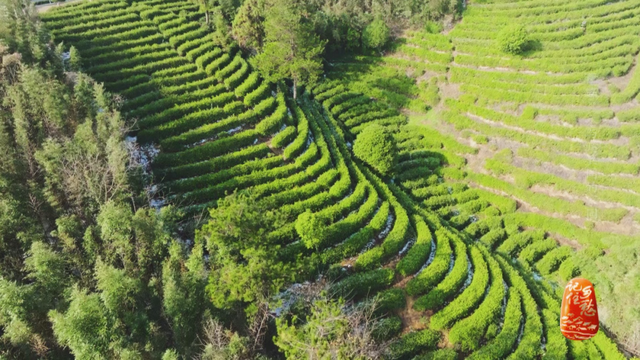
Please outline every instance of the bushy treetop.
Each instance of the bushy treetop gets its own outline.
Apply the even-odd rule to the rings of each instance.
[[[364,129],[357,137],[354,143],[353,149],[355,156],[363,161],[382,174],[385,175],[389,174],[397,162],[397,150],[395,140],[390,132],[384,127],[376,124],[372,124]]]
[[[389,39],[390,33],[390,29],[382,19],[377,19],[367,25],[363,32],[362,37],[363,44],[365,48],[374,49],[380,49],[385,46]]]
[[[522,53],[526,48],[528,41],[528,34],[524,26],[517,24],[507,26],[500,31],[497,38],[499,49],[504,52],[515,55]]]

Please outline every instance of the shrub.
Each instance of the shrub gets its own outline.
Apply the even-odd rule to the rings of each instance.
[[[268,155],[271,150],[263,143],[228,154],[219,156],[207,161],[173,167],[162,170],[154,170],[154,177],[158,180],[170,181],[178,179],[198,176],[215,171],[219,171],[236,165],[245,162]]]
[[[441,349],[434,351],[415,357],[414,360],[454,360],[458,359],[458,355],[456,351],[452,349]]]
[[[363,44],[365,48],[376,49],[382,49],[389,39],[390,31],[388,27],[382,19],[376,19],[369,24],[363,31],[362,38]]]
[[[256,125],[255,129],[257,133],[263,136],[269,135],[273,132],[277,131],[284,123],[288,115],[288,109],[285,102],[283,93],[279,93],[277,101],[278,105],[275,111]]]
[[[489,282],[489,270],[481,252],[476,246],[470,248],[472,262],[474,267],[474,271],[471,282],[467,288],[457,297],[453,300],[443,309],[432,316],[431,319],[430,327],[434,329],[439,330],[449,327],[455,322],[469,314],[480,302],[485,294],[487,286]]]
[[[258,72],[253,72],[241,83],[233,90],[236,96],[241,98],[245,96],[257,88],[260,84],[260,77]]]
[[[273,137],[271,141],[272,146],[278,148],[282,148],[286,145],[290,143],[296,136],[297,132],[296,133],[296,128],[292,126],[288,126]]]
[[[354,155],[382,174],[387,176],[394,167],[397,161],[397,148],[395,140],[389,131],[380,125],[372,124],[365,128],[357,137],[354,143],[353,149]]]
[[[391,269],[380,269],[367,272],[354,274],[335,284],[332,289],[336,294],[346,298],[359,298],[373,294],[387,286],[390,285],[394,278],[394,271]]]
[[[448,236],[440,230],[436,235],[436,250],[434,258],[430,264],[407,283],[406,290],[409,295],[413,296],[422,294],[428,291],[434,286],[439,283],[449,269],[452,251],[450,242]]]
[[[509,295],[507,305],[505,311],[504,324],[499,334],[479,350],[471,354],[467,359],[495,359],[502,358],[512,350],[514,344],[517,340],[522,318],[522,306],[520,294],[515,288],[510,288],[508,293]]]
[[[428,227],[422,218],[414,216],[417,233],[417,238],[416,242],[407,253],[400,261],[396,267],[396,270],[403,276],[407,276],[413,274],[419,270],[422,265],[426,262],[431,251],[432,239],[431,233]]]
[[[389,350],[389,359],[410,359],[421,351],[432,349],[436,348],[437,344],[440,340],[441,336],[439,332],[429,329],[409,333],[403,336],[397,341],[390,345]]]
[[[572,248],[568,246],[561,246],[548,252],[541,260],[537,262],[536,267],[542,275],[548,275],[557,269],[564,260],[570,256],[572,252]]]
[[[452,235],[451,239],[453,243],[455,256],[454,265],[444,279],[433,289],[427,294],[417,299],[414,304],[414,309],[420,311],[438,308],[447,300],[457,292],[468,276],[468,267],[469,261],[465,244],[460,238]]]
[[[283,155],[285,159],[290,159],[300,154],[304,149],[307,142],[307,138],[309,131],[309,125],[308,121],[306,117],[300,108],[295,103],[293,108],[296,118],[297,116],[298,124],[297,128],[298,132],[294,141],[288,146],[284,150]]]
[[[449,333],[449,340],[455,344],[460,344],[463,351],[474,350],[478,348],[486,329],[493,323],[498,320],[501,314],[502,304],[506,291],[503,282],[502,272],[498,264],[488,253],[485,249],[479,247],[486,257],[488,262],[491,276],[491,286],[485,298],[473,314],[466,318],[455,323]]]
[[[392,311],[404,308],[406,304],[406,299],[403,290],[399,288],[392,288],[379,293],[375,298],[375,313],[382,315],[386,314]]]
[[[371,333],[372,337],[378,341],[382,341],[387,340],[397,335],[402,329],[402,323],[401,319],[397,316],[392,316],[394,317],[384,318],[376,322]]]
[[[300,237],[307,248],[316,248],[319,246],[323,239],[326,227],[325,221],[316,213],[315,213],[308,210],[299,215],[295,223],[295,228],[297,233]]]
[[[559,272],[562,278],[566,281],[567,281],[579,275],[580,271],[578,267],[574,262],[572,258],[568,258],[563,262],[562,263],[559,268]]]
[[[262,100],[266,98],[271,95],[271,88],[269,84],[264,81],[261,85],[252,91],[245,95],[244,100],[245,105],[250,106],[254,106]]]
[[[507,26],[501,30],[498,34],[497,39],[500,50],[506,53],[517,55],[521,53],[526,50],[526,46],[528,41],[528,35],[526,29],[521,25],[514,24]]]

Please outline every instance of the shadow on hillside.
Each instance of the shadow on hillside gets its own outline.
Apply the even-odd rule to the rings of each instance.
[[[408,68],[400,68],[388,64],[382,55],[348,55],[335,58],[325,66],[327,79],[336,80],[349,86],[351,90],[362,93],[382,103],[399,110],[408,106],[412,99],[420,92],[415,79],[407,74],[412,70]]]

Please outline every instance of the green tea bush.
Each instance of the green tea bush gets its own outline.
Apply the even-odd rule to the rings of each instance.
[[[566,281],[568,281],[573,278],[579,275],[580,271],[578,267],[574,262],[572,258],[567,258],[569,259],[564,260],[560,266],[559,269],[559,273],[562,278]]]
[[[280,148],[284,148],[284,146],[288,144],[296,137],[297,133],[296,128],[292,126],[288,126],[283,130],[279,132],[272,138],[271,143],[273,147]]]
[[[220,79],[216,74],[231,62],[232,57],[229,53],[224,53],[212,61],[203,69],[208,75],[212,75],[219,79]]]
[[[444,308],[433,315],[430,320],[430,327],[436,330],[442,329],[450,327],[453,323],[471,313],[482,299],[489,283],[489,271],[485,260],[480,250],[473,245],[470,249],[471,259],[474,268],[472,281],[466,289],[457,297],[453,300]],[[433,291],[437,291],[436,287]]]
[[[570,247],[566,246],[561,246],[545,254],[541,260],[536,263],[536,267],[541,274],[546,276],[555,271],[556,271],[563,261],[571,255],[573,251]]]
[[[379,291],[390,285],[394,277],[394,271],[390,269],[379,269],[366,272],[356,273],[337,283],[332,286],[331,291],[337,295],[345,298],[358,299],[368,296],[372,296]]]
[[[487,260],[491,277],[491,281],[490,288],[486,296],[479,306],[470,316],[455,323],[451,328],[449,332],[449,340],[455,344],[460,344],[463,351],[477,350],[488,326],[497,322],[501,313],[502,302],[506,295],[506,290],[503,281],[502,272],[498,264],[487,252],[480,247],[479,248]],[[505,318],[505,325],[508,319]],[[518,300],[518,307],[520,306]]]
[[[160,153],[155,159],[153,166],[158,169],[163,168],[189,164],[207,160],[223,154],[225,154],[253,143],[257,137],[255,131],[248,130],[239,133],[230,137],[220,139],[216,141],[203,144],[203,145],[179,152],[175,153]]]
[[[436,234],[436,252],[433,260],[430,264],[407,283],[406,288],[407,294],[413,296],[423,294],[427,292],[433,287],[440,282],[448,270],[451,261],[452,251],[449,237],[444,232],[439,230]]]
[[[235,91],[238,87],[246,78],[250,72],[249,68],[249,64],[243,59],[241,62],[241,67],[235,72],[230,76],[228,78],[224,79],[224,83],[227,89],[233,89],[235,93]]]
[[[403,276],[408,276],[416,272],[424,265],[428,258],[431,251],[432,241],[432,235],[427,225],[421,217],[414,215],[413,217],[417,233],[417,238],[415,243],[409,250],[396,266],[396,271]]]
[[[508,292],[508,300],[505,312],[504,323],[499,334],[485,345],[478,350],[472,353],[468,358],[473,360],[490,359],[497,359],[506,356],[512,349],[518,338],[520,323],[522,316],[522,304],[521,297],[516,289],[510,288]],[[462,347],[472,349],[476,346],[474,342],[463,342]]]
[[[256,88],[252,91],[245,95],[243,101],[246,106],[253,106],[271,95],[271,86],[267,82],[263,82],[260,86]]]
[[[394,316],[385,318],[379,320],[374,323],[371,335],[376,341],[383,341],[388,340],[392,338],[400,333],[402,329],[402,320],[397,316]]]
[[[206,65],[222,54],[222,50],[211,43],[206,43],[198,47],[187,52],[185,56],[191,62],[195,62],[199,69],[203,71]]]
[[[444,279],[438,283],[436,287],[423,296],[417,299],[414,304],[414,309],[418,311],[423,311],[429,309],[434,309],[439,307],[453,295],[457,292],[468,276],[468,270],[469,261],[467,253],[467,248],[463,241],[456,236],[452,236],[452,241],[454,245],[454,266]]]
[[[400,339],[390,345],[387,359],[392,360],[408,360],[422,351],[435,349],[441,338],[441,334],[439,332],[429,329],[412,332],[402,336]]]
[[[379,292],[374,299],[375,303],[375,314],[386,314],[396,310],[403,309],[406,305],[406,298],[402,289],[398,288],[392,288],[387,290]]]
[[[255,129],[257,133],[263,136],[270,134],[279,129],[284,123],[287,116],[288,109],[285,102],[283,93],[280,93],[277,99],[278,105],[275,111],[270,115],[262,120],[256,125]]]
[[[211,186],[213,184],[221,183],[235,177],[244,176],[256,171],[262,171],[284,165],[282,159],[278,157],[272,156],[236,165],[230,168],[199,176],[181,179],[173,182],[163,182],[163,188],[176,193],[181,192],[187,192]]]
[[[294,113],[296,117],[298,122],[297,127],[298,132],[296,137],[291,144],[284,149],[283,155],[285,159],[291,159],[299,155],[303,150],[308,138],[309,128],[309,124],[307,119],[305,115],[295,103],[294,105]]]
[[[173,48],[178,48],[187,42],[192,41],[198,39],[206,38],[210,33],[208,29],[202,28],[191,28],[190,30],[181,34],[177,35],[173,35],[169,38],[169,42]]]
[[[263,157],[270,153],[270,149],[264,144],[257,144],[229,154],[219,156],[206,161],[190,164],[179,165],[163,169],[154,169],[154,177],[159,180],[170,181],[182,178],[196,177],[211,172],[225,169],[250,160]]]
[[[238,115],[227,116],[222,120],[208,124],[206,124],[196,128],[162,140],[160,141],[160,145],[163,151],[168,152],[172,152],[179,151],[186,146],[191,145],[199,141],[211,138],[223,131],[227,131],[239,127],[249,125],[256,122],[257,118],[253,112],[249,111]],[[228,114],[226,111],[225,113],[221,118]],[[205,111],[210,113],[213,111]]]
[[[458,359],[458,354],[455,350],[451,349],[440,349],[434,351],[419,355],[414,358],[414,360],[454,360]]]

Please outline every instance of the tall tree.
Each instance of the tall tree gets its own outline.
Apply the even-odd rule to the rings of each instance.
[[[164,312],[173,330],[173,338],[176,348],[183,354],[189,354],[189,349],[193,344],[203,323],[204,314],[209,307],[205,294],[205,287],[207,283],[207,274],[204,261],[202,244],[196,245],[187,260],[183,248],[178,242],[173,242],[169,250],[170,255],[163,265],[162,279],[163,283],[163,306]]]
[[[231,33],[231,27],[221,8],[215,8],[212,12],[214,31],[212,35],[214,44],[221,47],[224,51],[229,52],[234,46],[235,48],[235,43]]]
[[[197,243],[205,243],[210,255],[211,269],[207,291],[216,308],[228,310],[235,309],[244,310],[252,317],[256,310],[255,304],[278,292],[285,283],[291,279],[292,273],[278,258],[279,245],[267,235],[283,223],[280,214],[267,208],[252,195],[238,192],[219,202],[217,208],[211,210],[211,217],[209,221],[196,236]]]
[[[314,32],[313,24],[306,19],[304,9],[300,2],[292,2],[288,0],[272,0],[266,13],[265,30],[265,42],[262,52],[252,59],[252,63],[262,74],[265,79],[276,82],[289,78],[293,80],[293,90],[294,98],[297,98],[297,85],[312,84],[317,81],[323,70],[321,55],[323,54],[326,42],[321,40]]]
[[[15,52],[20,53],[24,62],[29,63],[40,63],[43,65],[46,60],[53,60],[51,49],[48,46],[49,36],[42,23],[39,21],[35,7],[31,1],[27,0],[0,0],[0,8],[4,9],[0,13],[0,43],[4,43],[8,47],[10,52]]]
[[[265,0],[246,0],[239,9],[233,21],[232,34],[234,38],[240,47],[250,52],[255,53],[261,48],[264,40],[264,32]]]

